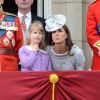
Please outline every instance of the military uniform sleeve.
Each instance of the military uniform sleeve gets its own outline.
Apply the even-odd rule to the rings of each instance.
[[[23,36],[22,29],[19,18],[17,17],[16,16],[15,22],[17,25],[18,29],[15,34],[16,34],[15,37],[16,45],[15,46],[16,56],[18,63],[19,61],[18,52],[20,47],[22,47],[23,43]]]
[[[95,17],[94,10],[91,4],[88,8],[87,16],[86,27],[86,34],[87,32],[86,36],[87,34],[87,39],[89,44],[91,47],[93,51],[94,52],[98,55],[99,54],[100,56],[100,38],[98,34],[97,25],[96,18]]]

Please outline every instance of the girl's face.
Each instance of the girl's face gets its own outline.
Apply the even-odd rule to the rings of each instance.
[[[43,34],[40,30],[35,27],[31,32],[30,35],[31,39],[31,43],[34,44],[40,44],[40,42],[41,42],[43,38]]]
[[[52,32],[52,39],[55,44],[65,43],[67,38],[67,34],[64,29],[63,27],[57,30]]]

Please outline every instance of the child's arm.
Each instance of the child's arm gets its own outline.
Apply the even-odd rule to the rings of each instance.
[[[24,52],[26,51],[22,48],[21,47],[19,51],[19,55],[21,66],[22,66],[26,68],[31,68],[35,61],[37,54],[37,52],[32,51],[28,52]]]

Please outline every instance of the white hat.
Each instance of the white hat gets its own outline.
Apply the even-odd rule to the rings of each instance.
[[[55,15],[51,16],[45,21],[46,25],[45,27],[46,31],[50,32],[53,31],[54,31],[62,27],[66,22],[66,17],[64,15],[58,14],[60,15]]]

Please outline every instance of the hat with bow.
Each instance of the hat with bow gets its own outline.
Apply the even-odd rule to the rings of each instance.
[[[59,15],[55,15],[48,17],[50,18],[47,18],[46,22],[45,20],[46,26],[45,27],[46,31],[51,32],[56,30],[62,27],[66,22],[66,17],[64,15],[58,14]]]

